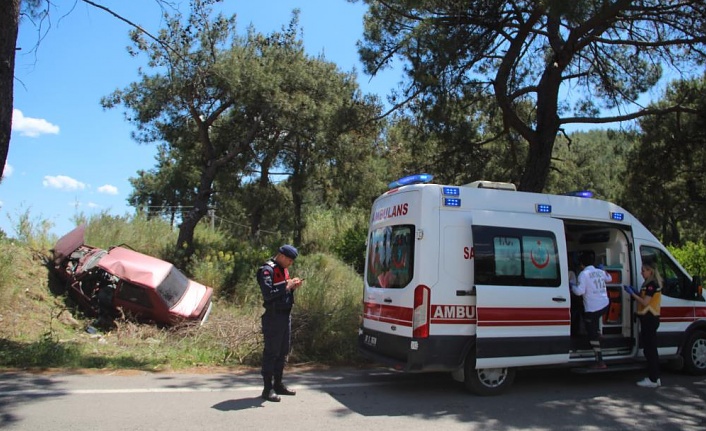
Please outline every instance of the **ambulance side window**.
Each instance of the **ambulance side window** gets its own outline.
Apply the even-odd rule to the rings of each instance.
[[[367,284],[372,287],[393,288],[403,288],[413,279],[413,271],[414,243],[413,239],[414,225],[399,225],[397,226],[389,226],[376,229],[370,233],[367,261]]]
[[[684,273],[680,271],[678,267],[671,261],[668,256],[659,249],[647,246],[643,246],[640,250],[642,262],[644,263],[655,262],[658,270],[663,280],[662,295],[678,298],[686,298],[688,295],[688,288],[690,281]]]
[[[556,287],[560,285],[560,277],[557,242],[554,233],[550,231],[545,231],[488,226],[473,226],[473,237],[475,256],[475,284]]]

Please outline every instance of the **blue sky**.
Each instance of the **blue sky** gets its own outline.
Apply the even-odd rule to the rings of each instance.
[[[26,21],[21,24],[17,46],[21,48],[16,59],[12,137],[3,180],[0,184],[0,228],[10,237],[16,236],[16,228],[22,215],[27,214],[35,226],[45,219],[52,224],[51,234],[60,236],[74,228],[74,218],[80,214],[88,216],[104,212],[115,215],[132,215],[135,211],[125,201],[132,190],[128,179],[137,176],[137,171],[155,167],[155,146],[135,143],[129,135],[135,128],[124,120],[122,109],[102,110],[100,98],[139,79],[136,70],[146,62],[144,57],[131,58],[127,52],[129,26],[106,12],[79,1],[59,1],[51,12],[51,26],[40,41],[37,26]],[[399,79],[393,71],[371,79],[363,74],[355,44],[362,36],[365,6],[340,0],[228,0],[215,6],[226,15],[237,14],[238,32],[244,32],[251,23],[262,34],[277,30],[290,21],[292,9],[299,8],[305,48],[312,55],[323,54],[343,71],[358,70],[360,87],[364,92],[385,95]],[[159,7],[154,0],[96,0],[100,3],[156,35],[162,21]],[[183,14],[188,14],[188,0],[175,0]]]

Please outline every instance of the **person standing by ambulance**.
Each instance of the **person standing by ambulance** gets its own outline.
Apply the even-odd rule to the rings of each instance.
[[[276,402],[281,401],[279,395],[295,395],[296,392],[286,387],[282,382],[284,366],[291,347],[291,312],[294,301],[294,293],[301,285],[303,281],[298,278],[290,279],[288,269],[297,257],[298,253],[297,248],[287,244],[280,247],[274,257],[263,264],[257,271],[257,280],[261,290],[265,311],[261,319],[264,344],[261,373],[264,381],[264,387],[261,397],[267,401]]]
[[[583,252],[580,257],[580,263],[579,267],[581,271],[578,277],[578,283],[571,287],[574,294],[583,297],[583,302],[584,308],[583,317],[590,344],[594,352],[596,363],[590,368],[599,369],[604,369],[608,367],[603,360],[600,341],[600,321],[603,315],[607,312],[609,305],[609,299],[607,293],[606,282],[611,281],[611,276],[601,269],[594,267],[594,254],[589,252]]]
[[[637,312],[640,323],[640,341],[648,366],[648,377],[637,382],[637,386],[653,388],[661,386],[659,359],[657,347],[657,330],[660,324],[661,293],[663,284],[663,280],[657,269],[656,262],[643,262],[641,273],[644,281],[639,292],[631,286],[623,287],[637,303]]]

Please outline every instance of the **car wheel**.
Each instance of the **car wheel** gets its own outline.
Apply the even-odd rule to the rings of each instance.
[[[706,374],[706,332],[697,330],[692,332],[688,339],[682,352],[684,359],[685,370],[689,373],[695,375],[702,375]]]
[[[474,352],[471,352],[466,360],[464,368],[464,382],[466,389],[480,396],[490,396],[499,395],[507,391],[514,381],[515,375],[515,369],[511,368],[497,368],[475,369],[475,359]]]

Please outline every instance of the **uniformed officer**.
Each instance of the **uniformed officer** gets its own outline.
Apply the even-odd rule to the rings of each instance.
[[[302,280],[289,277],[288,268],[298,256],[297,248],[287,244],[280,247],[274,257],[259,268],[257,275],[257,280],[262,292],[265,311],[261,318],[264,341],[264,346],[261,372],[264,380],[263,399],[274,402],[280,402],[280,395],[295,395],[295,391],[288,388],[282,383],[283,370],[287,356],[290,350],[291,332],[291,310],[294,303],[294,291],[301,286]]]

